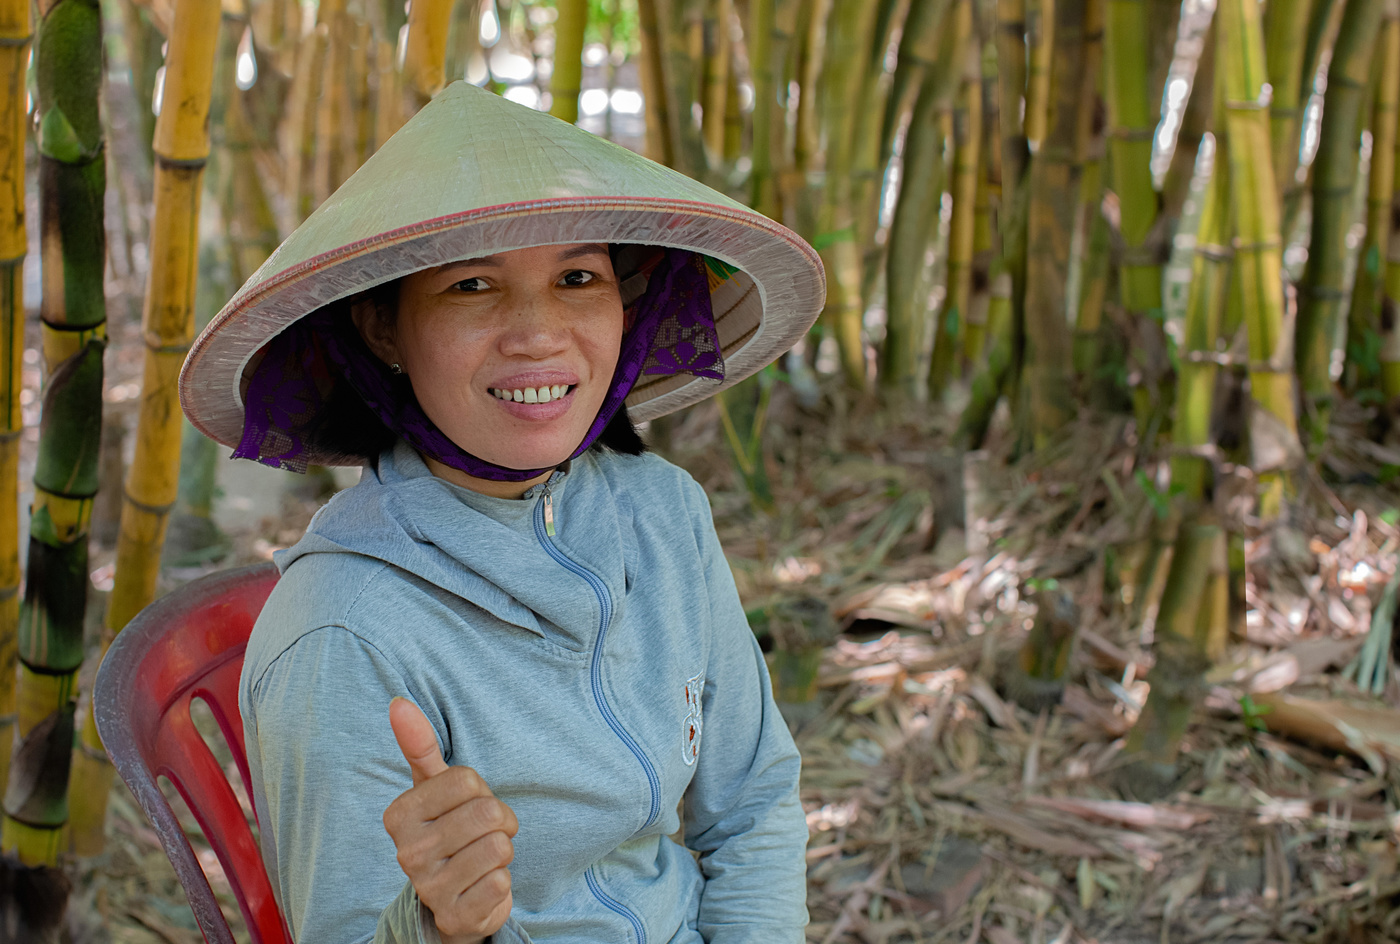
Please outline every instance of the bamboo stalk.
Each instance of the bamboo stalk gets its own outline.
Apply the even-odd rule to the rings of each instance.
[[[887,331],[881,354],[879,378],[882,389],[914,397],[918,392],[918,366],[924,349],[928,291],[925,276],[925,255],[936,229],[943,186],[944,142],[940,119],[951,107],[960,73],[957,51],[963,47],[971,27],[971,9],[966,0],[958,0],[948,11],[942,28],[937,32],[941,45],[926,76],[911,118],[904,149],[902,181],[890,230],[887,258]]]
[[[1106,146],[1102,117],[1103,0],[1087,0],[1085,7],[1083,50],[1085,64],[1076,125],[1075,160],[1079,168],[1079,190],[1075,215],[1067,298],[1073,329],[1071,361],[1076,377],[1090,379],[1097,366],[1103,301],[1107,285],[1108,232],[1101,208],[1104,189],[1103,163]]]
[[[406,119],[403,106],[403,76],[395,66],[395,47],[389,42],[379,41],[375,48],[374,145],[377,149],[402,126]],[[301,86],[310,81],[311,62],[305,66],[307,78],[302,80],[303,70],[299,53],[297,69],[288,98],[288,120],[292,121],[299,112],[296,107],[301,97],[308,93]],[[286,156],[289,151],[286,140],[300,140],[289,128],[284,139],[283,151]],[[307,37],[306,43],[311,43],[311,37]]]
[[[971,43],[965,54],[966,65],[953,115],[954,139],[953,173],[950,190],[953,202],[948,245],[945,305],[937,320],[928,382],[930,398],[942,396],[957,364],[957,350],[964,343],[963,336],[968,331],[974,247],[975,204],[977,198],[982,109],[981,100],[980,53]]]
[[[657,163],[674,166],[674,157],[671,151],[670,123],[663,70],[663,44],[660,34],[655,0],[637,0],[641,54],[638,71],[646,112],[646,156]],[[772,69],[771,56],[761,56],[757,42],[768,42],[768,35],[758,40],[759,18],[766,15],[770,24],[775,0],[752,0],[750,10],[755,19],[755,36],[750,38],[750,53],[755,85],[755,128],[767,126],[758,124],[759,109],[770,110]],[[760,95],[760,78],[768,79],[770,92]],[[755,135],[754,170],[758,173],[758,135]],[[768,157],[769,141],[766,137],[763,143],[764,156]],[[771,174],[771,162],[766,167]]]
[[[345,130],[353,126],[350,120],[349,83],[349,62],[352,25],[343,0],[322,0],[318,5],[318,16],[327,29],[327,42],[322,67],[324,71],[320,84],[321,94],[316,105],[314,150],[311,172],[311,188],[313,208],[324,202],[344,180],[340,175],[345,153]]]
[[[1173,430],[1176,453],[1172,459],[1172,484],[1181,490],[1183,500],[1193,505],[1206,499],[1212,480],[1208,449],[1211,443],[1211,422],[1218,369],[1215,358],[1228,291],[1231,255],[1230,174],[1227,140],[1222,133],[1217,135],[1211,176],[1204,198],[1192,260],[1192,278],[1187,304],[1177,382],[1176,410]],[[1223,112],[1223,98],[1217,107]]]
[[[1125,752],[1146,762],[1146,766],[1132,772],[1139,795],[1146,795],[1161,785],[1162,775],[1176,764],[1183,735],[1206,690],[1204,675],[1210,665],[1209,640],[1218,638],[1227,618],[1223,581],[1218,577],[1225,572],[1225,534],[1211,511],[1203,508],[1197,516],[1181,525],[1172,557],[1172,566],[1161,598],[1155,647],[1156,661],[1147,678],[1152,686],[1144,709],[1127,738]]]
[[[1119,272],[1119,293],[1130,323],[1147,327],[1151,335],[1160,337],[1162,314],[1162,266],[1160,249],[1150,241],[1158,215],[1158,199],[1152,183],[1150,164],[1152,144],[1159,118],[1160,101],[1149,98],[1150,77],[1142,65],[1149,60],[1151,44],[1150,21],[1146,5],[1135,0],[1107,0],[1105,23],[1105,95],[1109,118],[1110,185],[1118,197],[1123,247]],[[1163,414],[1163,366],[1148,359],[1142,366],[1142,379],[1134,393],[1140,435],[1148,436]]]
[[[572,124],[578,121],[578,103],[581,87],[582,54],[588,14],[588,0],[558,0],[556,7],[554,64],[551,76],[551,114]],[[444,7],[450,7],[450,0],[433,0]],[[410,38],[412,34],[412,13],[410,13]],[[415,0],[415,5],[423,0]]]
[[[1067,288],[1068,254],[1075,222],[1079,166],[1076,157],[1080,110],[1078,105],[1083,85],[1085,0],[1056,0],[1050,94],[1045,137],[1031,160],[1027,233],[1027,271],[1025,313],[1026,360],[1024,366],[1028,413],[1023,417],[1025,428],[1038,447],[1073,416],[1075,406],[1072,393],[1072,348],[1067,316]]]
[[[319,99],[328,34],[328,28],[321,24],[303,38],[297,52],[296,66],[287,100],[287,105],[280,132],[280,143],[284,172],[282,187],[288,216],[283,225],[284,230],[291,230],[311,213],[313,199],[311,173],[314,162],[316,106]],[[392,110],[396,103],[387,103],[381,100],[379,104]]]
[[[409,8],[403,65],[402,70],[406,89],[405,118],[414,113],[446,85],[445,69],[448,32],[451,24],[452,0],[412,0]],[[580,0],[561,0],[559,25],[564,25],[567,6]],[[558,81],[561,62],[558,57],[568,50],[556,49],[556,69],[554,81]],[[575,89],[573,99],[576,116],[577,93]]]
[[[105,327],[103,194],[105,189],[105,152],[99,102],[102,74],[102,27],[99,6],[83,0],[58,0],[42,7],[34,60],[38,92],[40,176],[40,215],[43,291],[40,307],[44,360],[47,371],[31,519],[26,588],[18,628],[17,715],[12,758],[0,826],[0,851],[26,866],[57,866],[69,813],[67,797],[87,583],[87,533],[97,481]],[[23,37],[26,17],[10,9],[7,26]],[[22,233],[9,232],[9,249],[23,251]],[[13,344],[14,325],[6,339]]]
[[[33,35],[30,3],[26,0],[0,1],[0,792],[4,789],[15,735],[17,648],[20,573],[19,542],[19,439],[22,428],[20,397],[24,340],[23,261],[28,249],[25,221],[25,148],[27,121],[26,75]]]
[[[1368,186],[1365,239],[1360,251],[1348,318],[1348,384],[1351,389],[1373,389],[1379,385],[1379,365],[1373,360],[1382,343],[1381,307],[1384,281],[1384,260],[1388,259],[1392,228],[1391,209],[1394,183],[1397,110],[1400,106],[1400,0],[1386,0],[1373,69],[1376,79],[1371,125],[1372,144]]]
[[[1314,0],[1271,0],[1264,12],[1265,46],[1268,76],[1272,92],[1270,103],[1270,125],[1271,151],[1276,177],[1282,189],[1292,180],[1298,164],[1300,131],[1303,109],[1312,88],[1312,74],[1304,75],[1305,37]]]
[[[774,178],[773,137],[767,131],[774,120],[776,98],[773,35],[776,14],[775,0],[749,0],[749,27],[746,35],[751,79],[754,87],[754,105],[752,117],[753,134],[750,148],[751,166],[748,201],[754,209],[773,219],[779,219],[781,215],[777,186]],[[650,124],[648,130],[650,142]]]
[[[1050,105],[1051,61],[1055,42],[1056,10],[1055,0],[1030,0],[1026,18],[1029,53],[1025,106],[1024,133],[1032,149],[1036,149],[1047,132],[1048,122],[1047,112]]]
[[[837,339],[843,375],[848,386],[859,391],[866,385],[866,354],[863,333],[862,248],[857,245],[851,179],[854,145],[852,138],[861,90],[860,81],[869,56],[876,6],[864,0],[834,0],[828,25],[824,67],[821,75],[822,127],[826,145],[825,186],[814,245],[821,255],[828,279],[826,304],[821,317],[825,329]]]
[[[1328,74],[1319,151],[1313,168],[1312,225],[1307,264],[1299,286],[1299,310],[1296,338],[1296,362],[1303,403],[1302,423],[1310,452],[1319,448],[1326,434],[1333,392],[1331,363],[1345,291],[1344,272],[1359,158],[1358,149],[1365,88],[1371,71],[1371,61],[1385,0],[1349,0],[1340,26]]]
[[[886,264],[889,239],[882,248],[876,241],[884,178],[891,163],[897,132],[909,123],[927,72],[937,60],[940,38],[939,27],[944,21],[951,0],[912,0],[903,19],[894,73],[885,84],[883,72],[885,48],[878,46],[878,62],[874,51],[866,73],[868,88],[876,90],[875,98],[867,97],[856,132],[855,205],[858,216],[857,240],[865,249],[862,284],[864,297],[873,296],[881,269]],[[899,10],[889,4],[889,27],[892,33]],[[880,120],[878,135],[874,133],[874,121]],[[877,78],[871,75],[877,68],[882,72]]]
[[[702,83],[702,135],[713,165],[722,159],[724,147],[726,104],[731,68],[730,18],[733,10],[733,0],[714,0],[706,4],[703,29],[705,52],[703,59],[704,71]]]
[[[1264,71],[1263,37],[1257,3],[1252,0],[1224,0],[1217,8],[1217,76],[1224,81],[1226,127],[1231,178],[1231,204],[1235,219],[1235,269],[1248,339],[1251,409],[1250,430],[1253,469],[1260,478],[1259,516],[1267,521],[1275,519],[1281,509],[1289,472],[1300,454],[1294,410],[1291,335],[1286,323],[1281,264],[1282,249],[1279,231],[1280,202],[1274,178],[1269,123],[1263,90],[1267,77]]]
[[[166,68],[166,105],[158,118],[154,151],[157,158],[150,272],[142,319],[146,350],[134,456],[126,478],[113,588],[104,616],[109,639],[154,598],[169,511],[177,498],[181,429],[176,380],[194,333],[193,305],[196,283],[199,209],[203,171],[210,152],[208,120],[221,9],[217,0],[177,0]],[[85,848],[100,848],[111,771],[89,713],[83,728],[73,792],[75,843]]]
[[[882,131],[894,77],[885,67],[891,43],[904,27],[911,0],[879,0],[872,36],[872,43],[861,82],[862,90],[853,130],[852,203],[856,224],[856,239],[863,252],[862,297],[869,299],[874,295],[884,247],[875,237],[879,226],[880,206],[888,159],[882,152]]]

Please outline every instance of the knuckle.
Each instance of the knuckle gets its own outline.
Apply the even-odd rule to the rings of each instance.
[[[510,892],[511,886],[511,877],[509,871],[504,868],[498,868],[488,873],[482,880],[485,890],[494,896],[502,896]]]
[[[494,859],[502,865],[506,865],[513,861],[514,853],[513,842],[502,832],[493,832],[487,838],[490,843],[490,849]]]

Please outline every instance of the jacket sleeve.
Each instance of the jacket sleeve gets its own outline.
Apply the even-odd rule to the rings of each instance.
[[[687,847],[698,852],[705,883],[699,910],[698,930],[709,944],[801,944],[806,914],[805,851],[809,833],[798,796],[800,756],[773,699],[767,668],[739,601],[737,590],[710,518],[707,501],[697,485],[704,516],[697,524],[711,607],[712,632],[709,661],[702,697],[701,745],[695,773],[685,797],[685,835]]]
[[[391,698],[399,694],[417,701],[443,734],[430,704],[417,697],[385,655],[346,629],[332,625],[307,634],[279,656],[253,684],[244,710],[245,732],[255,781],[264,846],[273,849],[278,897],[295,941],[323,944],[440,944],[436,926],[397,863],[395,847],[381,820],[387,805],[412,785],[411,774],[389,726],[388,711]],[[531,944],[513,918],[493,939],[496,944]]]

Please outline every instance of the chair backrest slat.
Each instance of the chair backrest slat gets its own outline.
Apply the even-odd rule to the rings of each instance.
[[[195,697],[207,703],[231,752],[248,795],[251,787],[237,698],[238,681],[248,635],[277,578],[277,570],[270,564],[212,575],[190,583],[146,608],[119,634],[100,667],[94,687],[94,714],[109,757],[153,824],[182,884],[208,944],[234,944],[206,875],[155,779],[163,775],[174,785],[197,820],[226,875],[255,944],[292,944],[244,811],[224,771],[193,722],[189,707]]]

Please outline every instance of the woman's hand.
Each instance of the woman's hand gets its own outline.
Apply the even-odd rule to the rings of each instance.
[[[400,748],[411,769],[414,786],[394,800],[384,812],[384,825],[397,847],[397,861],[414,886],[420,901],[430,909],[444,944],[477,944],[497,931],[508,919],[512,903],[510,874],[507,868],[513,858],[512,838],[519,828],[511,808],[496,799],[482,778],[471,768],[445,764],[431,724],[417,706],[405,698],[395,698],[390,705],[390,722]]]

